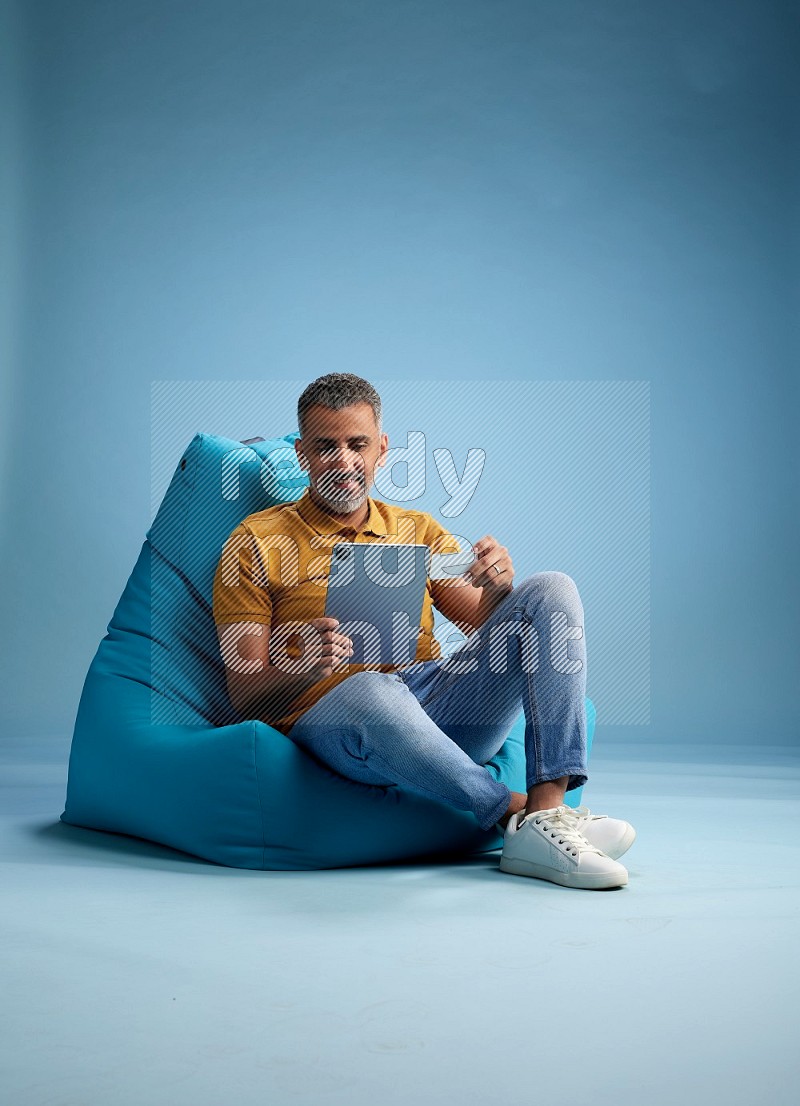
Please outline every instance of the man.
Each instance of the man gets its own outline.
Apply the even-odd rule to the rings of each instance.
[[[636,835],[629,823],[564,805],[564,794],[586,782],[585,657],[582,605],[573,580],[559,572],[538,572],[515,584],[510,552],[489,534],[473,544],[474,560],[460,581],[428,579],[415,658],[410,664],[348,664],[353,642],[323,615],[332,548],[337,541],[419,543],[438,553],[459,551],[458,541],[428,513],[384,503],[368,496],[376,468],[386,464],[389,437],[381,431],[381,400],[371,383],[352,374],[332,373],[311,382],[299,399],[296,453],[310,483],[299,500],[250,515],[230,535],[215,575],[213,605],[231,703],[241,715],[266,721],[341,775],[365,783],[387,786],[398,784],[474,814],[484,830],[496,824],[504,831],[501,870],[590,890],[626,885],[628,871],[617,861]],[[525,712],[526,794],[512,792],[484,767],[502,745],[522,706]],[[433,632],[433,606],[468,635],[463,645],[444,660]]]

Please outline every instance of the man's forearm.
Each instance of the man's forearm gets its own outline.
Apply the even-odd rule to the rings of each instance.
[[[485,587],[481,589],[480,601],[476,610],[475,619],[475,626],[480,627],[488,618],[497,606],[509,593],[513,589],[513,585],[502,593],[488,591]]]

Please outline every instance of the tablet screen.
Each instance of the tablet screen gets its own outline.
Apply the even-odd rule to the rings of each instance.
[[[385,543],[353,543],[341,542],[336,544],[332,553],[324,615],[340,619],[337,631],[352,638],[354,651],[350,659],[350,664],[406,664],[415,659],[431,555],[429,547],[421,544]]]

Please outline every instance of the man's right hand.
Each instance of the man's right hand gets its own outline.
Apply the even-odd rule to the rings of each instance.
[[[341,671],[347,667],[348,659],[353,653],[353,643],[350,637],[337,632],[336,628],[340,623],[338,619],[327,617],[322,617],[309,620],[308,624],[318,630],[321,646],[321,660],[313,666],[313,671],[317,672],[320,679],[328,677],[334,672]]]
[[[217,626],[225,670],[228,692],[232,705],[244,717],[259,717],[268,723],[290,712],[293,702],[309,687],[334,673],[346,670],[348,657],[353,653],[352,639],[338,632],[339,619],[322,617],[307,622],[315,630],[304,643],[303,657],[285,659],[285,647],[291,636],[291,627],[285,623],[280,636],[287,635],[278,650],[285,660],[276,666],[270,662],[271,627],[267,624],[239,623]],[[309,650],[318,658],[310,665],[308,659]]]

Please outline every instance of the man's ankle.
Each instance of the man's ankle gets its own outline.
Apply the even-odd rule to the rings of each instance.
[[[508,808],[504,815],[497,822],[505,829],[512,815],[524,809],[527,799],[527,795],[523,793],[511,792],[511,797]]]
[[[563,776],[556,780],[544,781],[531,787],[526,795],[525,815],[546,809],[553,809],[563,804],[566,791],[566,786],[569,781],[569,776]]]

